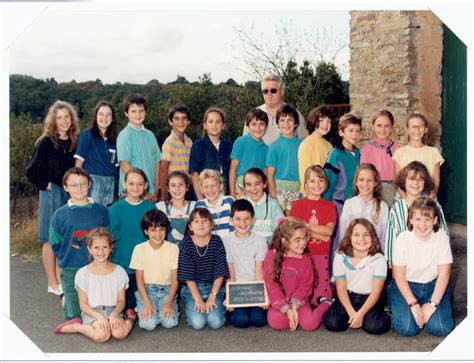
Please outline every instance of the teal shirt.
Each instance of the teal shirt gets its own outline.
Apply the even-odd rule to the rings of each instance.
[[[264,171],[268,147],[262,139],[257,142],[249,133],[239,137],[234,143],[231,155],[231,159],[235,159],[239,161],[237,169],[236,176],[244,175],[247,170],[251,168],[259,168]]]
[[[257,203],[253,202],[248,196],[243,197],[251,203],[254,209],[256,222],[252,228],[252,231],[266,238],[267,241],[270,241],[276,228],[278,223],[277,220],[285,216],[277,200],[276,200],[267,194],[265,192],[261,199]]]
[[[270,145],[267,155],[266,162],[266,166],[275,168],[275,180],[299,181],[298,166],[298,149],[302,141],[302,140],[296,137],[290,138],[280,135],[280,137]]]
[[[134,249],[136,245],[145,241],[148,239],[142,231],[140,224],[144,214],[148,211],[156,208],[154,204],[143,199],[138,205],[131,204],[123,199],[110,206],[109,213],[110,225],[109,229],[113,236],[114,240],[114,248],[112,258],[112,262],[119,265],[125,269],[128,274],[134,274],[133,270],[129,269],[130,260]]]
[[[133,167],[143,170],[147,178],[148,188],[149,193],[154,195],[155,189],[154,181],[155,183],[156,164],[160,162],[161,158],[161,151],[158,145],[156,138],[152,132],[143,126],[141,129],[137,129],[129,124],[119,133],[117,140],[117,153],[118,161],[126,161]],[[123,191],[124,174],[121,167],[120,169],[119,192]]]

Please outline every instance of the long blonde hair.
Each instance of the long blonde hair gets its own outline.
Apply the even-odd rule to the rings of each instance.
[[[57,128],[56,121],[56,117],[58,110],[64,109],[68,111],[71,117],[71,125],[67,133],[68,137],[71,141],[68,152],[75,149],[79,132],[80,131],[77,113],[72,105],[65,101],[57,100],[49,107],[48,112],[45,118],[44,123],[42,135],[38,139],[36,142],[36,146],[42,138],[46,137],[50,138],[51,141],[56,149],[59,147],[59,132]]]
[[[354,190],[355,195],[359,195],[360,192],[356,184],[357,184],[358,176],[362,170],[367,170],[372,172],[374,179],[376,184],[374,188],[373,194],[375,206],[372,217],[374,222],[378,225],[380,221],[381,203],[382,198],[381,195],[381,186],[380,177],[378,172],[374,165],[369,163],[362,163],[356,169],[354,178],[353,182]]]

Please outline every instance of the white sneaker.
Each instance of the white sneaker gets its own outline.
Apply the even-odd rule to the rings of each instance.
[[[62,286],[63,285],[59,284],[58,288],[54,288],[50,286],[48,286],[47,292],[55,295],[59,296],[63,294]]]

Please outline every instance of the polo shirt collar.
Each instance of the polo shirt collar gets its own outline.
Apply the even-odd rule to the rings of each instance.
[[[253,136],[251,135],[250,131],[244,136],[246,136],[251,139],[254,143],[258,145],[263,144],[265,143],[263,139],[263,136],[260,140],[260,141],[255,140]]]
[[[177,141],[181,143],[183,143],[183,141],[179,138],[174,130],[171,130],[171,136]],[[189,138],[185,133],[184,135],[184,143],[185,145],[188,140]]]
[[[142,124],[140,128],[137,128],[134,126],[129,122],[128,122],[127,126],[131,128],[136,131],[142,131],[146,129],[144,125]]]
[[[94,202],[92,198],[88,197],[88,201],[86,204],[82,205],[78,205],[73,203],[72,199],[69,199],[67,203],[69,208],[73,209],[80,208],[89,208],[89,209],[93,207]]]
[[[255,207],[261,205],[265,202],[267,194],[264,192],[261,198],[261,199],[256,202],[253,202],[251,198],[249,196],[248,200],[252,205],[253,206]]]

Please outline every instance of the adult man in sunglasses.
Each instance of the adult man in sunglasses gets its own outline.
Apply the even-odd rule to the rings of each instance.
[[[267,113],[269,121],[267,129],[263,137],[264,142],[269,145],[279,137],[280,131],[276,122],[276,112],[284,102],[283,100],[284,94],[284,85],[280,77],[275,74],[268,74],[262,80],[261,85],[262,93],[265,103],[258,107]],[[305,124],[304,118],[298,110],[299,120],[299,125],[296,131],[296,136],[303,140],[308,134]],[[248,129],[245,125],[243,132],[243,136],[248,133]]]

